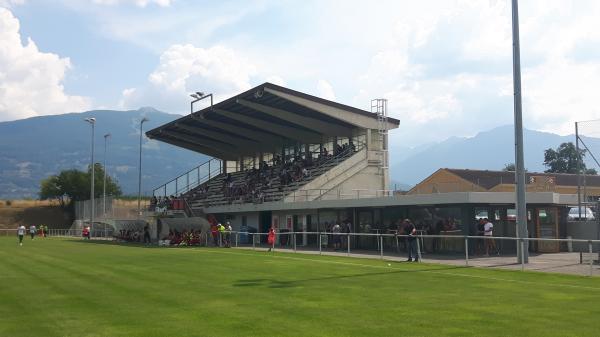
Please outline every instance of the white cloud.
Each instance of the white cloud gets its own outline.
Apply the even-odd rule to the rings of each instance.
[[[124,89],[120,105],[125,108],[135,108],[141,106],[152,106],[170,112],[187,112],[189,94],[198,91],[207,91],[215,93],[215,101],[227,98],[251,87],[251,77],[256,74],[256,67],[231,49],[221,46],[216,46],[206,49],[188,44],[184,45],[173,45],[161,54],[159,66],[148,76],[148,84],[143,87]]]
[[[402,125],[394,138],[412,145],[443,139],[454,135],[465,136],[500,125],[513,123],[511,10],[509,1],[471,1],[441,2],[439,11],[431,0],[426,5],[434,9],[423,15],[425,24],[418,24],[422,13],[407,12],[411,17],[397,18],[396,28],[387,35],[387,42],[373,54],[369,65],[355,83],[360,89],[354,100],[356,104],[381,96],[389,99],[390,115],[402,119]],[[573,121],[600,118],[600,108],[597,103],[597,89],[600,85],[600,47],[600,31],[597,19],[600,15],[600,2],[541,1],[522,2],[520,10],[523,108],[525,127],[566,134],[573,132]]]
[[[0,0],[0,7],[10,8],[19,5],[23,5],[25,2],[25,0]]]
[[[318,96],[325,99],[334,101],[336,98],[332,85],[328,82],[326,80],[320,79],[317,83],[317,88]]]
[[[123,4],[133,4],[136,6],[144,8],[150,4],[155,4],[161,7],[169,7],[173,1],[170,0],[93,0],[94,4],[105,5],[109,5],[111,6]]]
[[[69,58],[60,58],[57,54],[40,52],[31,38],[28,38],[26,43],[22,44],[19,31],[20,27],[19,22],[8,9],[0,8],[0,121],[17,119],[41,115],[57,114],[88,109],[90,105],[89,99],[81,96],[74,96],[66,94],[62,83],[66,72],[72,67]]]

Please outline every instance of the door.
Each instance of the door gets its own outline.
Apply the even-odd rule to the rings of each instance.
[[[558,226],[557,207],[548,207],[546,208],[536,208],[537,232],[539,238],[555,239],[558,238]],[[559,252],[560,247],[559,242],[553,241],[538,241],[538,252],[545,253],[554,253]]]

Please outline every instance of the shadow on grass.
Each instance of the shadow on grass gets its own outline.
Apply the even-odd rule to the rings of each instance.
[[[90,240],[78,239],[80,240],[74,239],[66,239],[66,241],[81,244],[103,245],[114,246],[119,246],[137,248],[166,248],[164,247],[160,247],[155,244],[147,245],[143,243],[133,242],[121,242],[113,240]],[[175,246],[172,248],[182,248],[185,246]],[[192,247],[194,246],[189,246]]]
[[[325,276],[326,277],[310,278],[284,281],[266,278],[251,279],[239,280],[234,283],[233,286],[238,287],[257,287],[280,288],[291,288],[300,286],[306,283],[313,282],[332,280],[350,279],[355,278],[376,276],[406,273],[415,273],[433,271],[451,270],[467,268],[463,266],[448,266],[450,267],[436,268],[427,268],[412,270],[398,270],[379,272],[363,273],[347,275]]]

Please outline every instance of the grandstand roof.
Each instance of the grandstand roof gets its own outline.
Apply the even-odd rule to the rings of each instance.
[[[233,160],[243,156],[254,156],[258,152],[274,151],[286,144],[303,143],[319,143],[328,137],[337,136],[350,137],[356,129],[379,129],[377,114],[310,95],[270,83],[264,83],[240,94],[151,130],[146,133],[147,137],[222,159]],[[388,117],[387,130],[399,127],[399,120]]]

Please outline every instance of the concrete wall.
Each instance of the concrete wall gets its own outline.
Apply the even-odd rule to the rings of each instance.
[[[248,212],[250,213],[246,213],[230,214],[233,218],[229,220],[232,226],[233,230],[238,231],[242,225],[243,217],[244,216],[246,216],[246,222],[247,226],[255,228],[259,231],[259,213],[257,212]]]
[[[569,236],[573,239],[596,240],[598,237],[598,223],[595,221],[576,221],[572,222],[567,222],[566,225],[567,238]],[[587,243],[573,243],[573,251],[587,251],[588,247]],[[599,245],[595,245],[594,250],[600,249]]]
[[[368,159],[368,154],[374,151],[368,151],[363,149],[351,157],[331,169],[327,172],[316,178],[291,195],[285,198],[285,202],[293,202],[315,200],[329,200],[343,198],[356,198],[357,190],[371,190],[362,192],[363,195],[368,194],[375,196],[378,192],[380,197],[383,193],[375,191],[386,189],[384,175],[379,165],[372,165]]]

